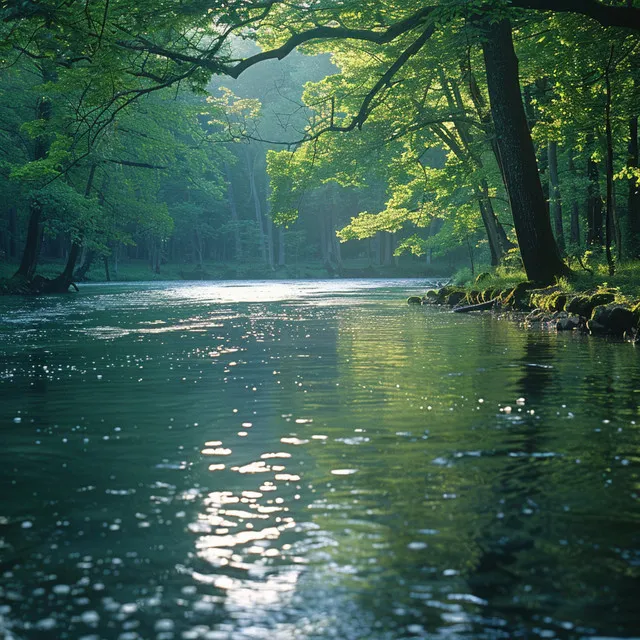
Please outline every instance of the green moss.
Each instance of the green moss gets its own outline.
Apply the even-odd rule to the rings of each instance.
[[[482,293],[478,290],[471,290],[466,294],[465,301],[469,304],[477,304],[483,301],[481,298]]]
[[[567,294],[557,287],[551,287],[537,292],[532,295],[532,305],[547,312],[554,313],[564,310],[567,302]]]
[[[503,306],[515,310],[525,311],[531,309],[531,290],[534,286],[532,282],[527,281],[521,282],[512,288],[503,291],[501,298]]]
[[[566,311],[572,315],[577,315],[587,317],[590,297],[586,295],[578,295],[570,298],[567,303],[565,307]]]

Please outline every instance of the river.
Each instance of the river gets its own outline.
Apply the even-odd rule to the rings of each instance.
[[[621,342],[522,328],[514,321],[406,305],[405,297],[428,289],[425,281],[333,280],[308,282],[141,283],[85,286],[77,296],[0,299],[0,637],[42,640],[231,640],[593,638],[640,638],[640,366],[639,349]]]

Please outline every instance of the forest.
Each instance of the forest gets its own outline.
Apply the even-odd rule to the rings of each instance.
[[[0,174],[0,271],[2,292],[63,292],[85,279],[117,279],[127,265],[138,265],[138,279],[174,276],[184,278],[373,275],[384,273],[435,275],[464,267],[474,275],[487,268],[520,270],[531,281],[547,284],[578,271],[602,270],[609,278],[640,259],[640,178],[638,136],[640,4],[635,1],[515,0],[362,1],[198,0],[129,3],[123,0],[3,1],[0,10]]]
[[[640,554],[640,0],[0,0],[0,546],[0,639],[14,640],[640,640]]]

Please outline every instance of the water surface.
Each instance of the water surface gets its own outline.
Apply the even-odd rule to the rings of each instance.
[[[238,640],[460,638],[640,638],[639,353],[632,345],[581,336],[522,330],[515,322],[405,305],[405,296],[425,290],[425,281],[318,281],[301,282],[93,285],[74,296],[0,299],[0,638],[111,640],[170,639]]]

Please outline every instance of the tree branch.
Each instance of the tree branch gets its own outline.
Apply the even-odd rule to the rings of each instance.
[[[109,159],[104,159],[103,162],[113,163],[115,164],[139,168],[166,170],[170,168],[168,166],[156,165],[148,163],[132,161],[127,160]]]
[[[640,9],[628,6],[613,6],[605,5],[597,0],[511,0],[511,6],[540,11],[548,11],[581,14],[590,17],[606,27],[618,27],[640,31]]]
[[[290,38],[280,47],[253,55],[232,66],[221,65],[220,72],[235,78],[248,68],[264,60],[275,59],[281,60],[300,45],[313,40],[342,39],[349,39],[362,40],[382,44],[389,43],[399,36],[425,24],[434,12],[437,7],[425,7],[416,12],[408,18],[392,25],[383,31],[375,31],[367,29],[354,29],[342,27],[333,27],[321,26],[294,35]],[[430,27],[432,33],[434,27]]]
[[[389,43],[401,35],[424,25],[438,7],[424,7],[405,19],[393,24],[384,30],[358,29],[342,27],[319,26],[293,35],[281,46],[271,50],[264,51],[244,59],[234,64],[226,64],[209,56],[205,57],[171,50],[154,44],[139,37],[137,42],[123,40],[118,43],[121,47],[139,51],[147,51],[173,60],[192,64],[217,74],[221,74],[236,78],[249,68],[263,61],[276,59],[281,60],[291,53],[297,47],[308,42],[315,40],[348,39],[367,41],[379,44]]]
[[[374,108],[372,104],[376,97],[385,87],[389,87],[393,78],[409,59],[418,53],[434,32],[435,27],[431,24],[423,32],[396,60],[381,77],[363,99],[358,112],[346,125],[335,125],[333,121],[334,115],[334,101],[332,97],[332,104],[330,124],[311,134],[307,134],[297,141],[286,143],[279,143],[271,141],[265,141],[274,144],[285,144],[289,147],[294,146],[317,139],[328,132],[349,132],[357,128],[360,130]]]

